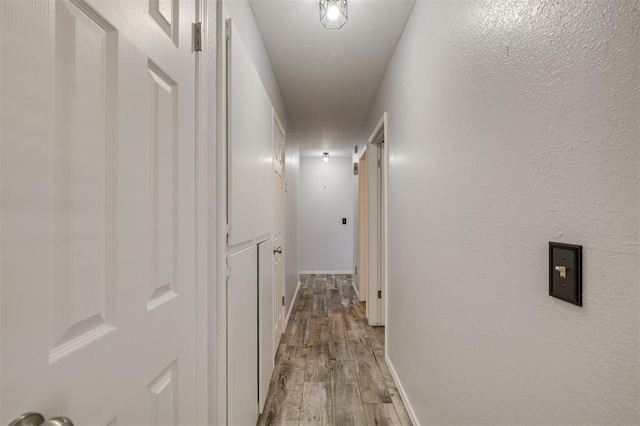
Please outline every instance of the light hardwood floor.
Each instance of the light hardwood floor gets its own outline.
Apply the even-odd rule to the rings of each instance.
[[[384,359],[384,327],[370,327],[365,317],[364,305],[358,301],[353,288],[351,275],[302,275],[300,288],[291,315],[289,323],[280,343],[276,359],[276,364],[263,414],[259,418],[258,425],[404,425],[412,425]]]

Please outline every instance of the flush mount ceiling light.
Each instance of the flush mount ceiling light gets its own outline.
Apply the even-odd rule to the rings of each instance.
[[[348,9],[347,0],[319,0],[320,20],[324,27],[328,29],[340,29],[348,20]]]
[[[329,153],[327,152],[323,152],[322,155],[322,159],[324,162],[328,162],[329,158]]]

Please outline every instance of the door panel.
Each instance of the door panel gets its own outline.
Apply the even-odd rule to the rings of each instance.
[[[257,245],[228,256],[229,276],[227,287],[228,306],[228,425],[251,425],[256,423],[258,418],[258,323],[256,315],[258,308],[258,254]]]
[[[116,223],[114,204],[116,164],[113,128],[115,121],[114,101],[116,94],[117,35],[115,28],[105,21],[85,3],[60,2],[55,9],[55,61],[53,73],[54,123],[54,137],[51,144],[52,202],[52,260],[51,325],[49,361],[54,362],[74,351],[114,330],[112,301],[114,293],[113,263],[115,248],[112,230]]]
[[[273,266],[274,262],[273,240],[269,239],[258,246],[259,270],[259,283],[258,281],[259,293],[258,297],[259,303],[259,410],[261,414],[264,406],[274,366],[275,349],[272,335],[274,327],[274,301],[275,297],[274,286]]]
[[[195,1],[167,2],[108,2],[93,0],[21,0],[0,5],[1,88],[0,161],[0,210],[1,372],[0,423],[5,424],[26,411],[41,411],[45,416],[66,415],[77,424],[191,424],[195,423],[195,56],[191,49],[191,23],[195,18]],[[152,15],[155,3],[171,30],[167,34]],[[25,47],[24,28],[31,28],[29,39],[30,48]]]

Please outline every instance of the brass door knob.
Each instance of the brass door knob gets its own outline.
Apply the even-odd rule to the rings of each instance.
[[[45,421],[44,417],[40,413],[30,412],[24,414],[17,418],[12,421],[8,426],[74,426],[73,422],[69,419],[65,417],[55,417]]]

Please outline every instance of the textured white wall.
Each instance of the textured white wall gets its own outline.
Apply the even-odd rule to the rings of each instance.
[[[305,272],[330,272],[353,273],[353,229],[352,218],[353,204],[351,158],[331,158],[328,162],[324,162],[318,157],[301,158],[300,175],[300,271]],[[342,225],[342,218],[347,218],[347,225]]]
[[[388,111],[388,215],[389,225],[388,354],[421,424],[637,424],[639,420],[639,309],[639,100],[638,2],[630,0],[418,1],[363,128],[361,141],[368,137],[384,111]],[[578,307],[548,296],[548,245],[550,240],[584,245],[584,307]]]

